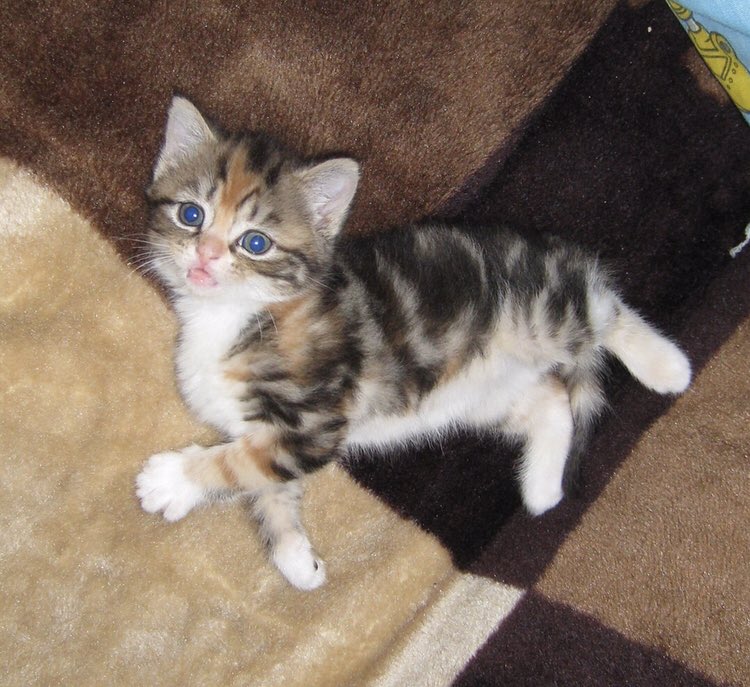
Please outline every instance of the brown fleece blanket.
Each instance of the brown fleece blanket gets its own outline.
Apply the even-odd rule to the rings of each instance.
[[[749,528],[750,265],[747,250],[730,259],[750,217],[750,130],[715,85],[664,3],[509,2],[322,2],[18,3],[0,1],[3,36],[0,71],[0,234],[5,249],[0,278],[0,660],[0,685],[705,685],[750,683]],[[612,409],[599,428],[584,464],[578,493],[549,515],[533,520],[523,513],[512,477],[513,449],[487,436],[464,436],[358,464],[329,468],[310,478],[303,509],[311,537],[328,564],[329,581],[313,594],[294,591],[266,561],[247,512],[239,503],[201,510],[173,526],[140,511],[132,480],[149,454],[212,438],[187,415],[173,387],[171,355],[175,324],[164,300],[132,265],[144,217],[143,194],[172,92],[185,93],[226,127],[264,128],[305,153],[345,152],[362,160],[364,173],[349,230],[366,231],[430,214],[470,221],[510,221],[525,232],[554,231],[595,249],[618,270],[627,298],[684,345],[697,367],[692,389],[676,402],[651,396],[615,366],[609,381]]]

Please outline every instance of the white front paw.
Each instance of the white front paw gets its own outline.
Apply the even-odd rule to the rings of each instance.
[[[302,590],[312,590],[323,584],[326,578],[324,562],[314,555],[309,541],[303,534],[295,533],[286,536],[276,543],[273,552],[273,561],[280,571],[292,585]]]
[[[184,471],[185,456],[178,452],[167,452],[151,456],[136,480],[136,493],[144,510],[150,513],[162,511],[165,519],[172,522],[181,519],[193,508],[204,500],[204,491],[188,479]]]

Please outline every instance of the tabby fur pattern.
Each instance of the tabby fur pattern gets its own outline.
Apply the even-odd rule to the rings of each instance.
[[[341,232],[359,180],[359,165],[349,158],[305,161],[263,134],[227,135],[207,121],[188,100],[175,96],[169,114],[164,141],[149,190],[151,267],[168,288],[181,327],[176,350],[177,381],[186,403],[201,420],[217,429],[227,440],[211,447],[193,446],[152,456],[136,480],[142,507],[175,521],[219,493],[250,495],[264,541],[277,568],[296,588],[313,589],[325,580],[324,564],[315,554],[299,519],[300,479],[341,456],[432,437],[459,427],[491,427],[523,443],[518,472],[523,503],[536,516],[555,506],[563,496],[566,471],[577,461],[604,400],[599,380],[607,352],[616,355],[640,382],[659,393],[679,393],[688,386],[692,370],[685,355],[623,302],[605,269],[582,251],[555,238],[532,242],[506,228],[495,226],[463,228],[431,222],[357,238]]]

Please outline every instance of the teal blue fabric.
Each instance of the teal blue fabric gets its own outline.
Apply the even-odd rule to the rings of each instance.
[[[708,21],[711,20],[735,31],[743,33],[750,39],[750,0],[688,0],[681,4]]]

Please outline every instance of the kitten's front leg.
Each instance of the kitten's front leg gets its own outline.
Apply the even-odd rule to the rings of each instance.
[[[252,492],[282,481],[281,473],[277,466],[277,444],[274,434],[260,431],[228,443],[207,447],[193,445],[179,451],[156,454],[150,458],[136,480],[138,496],[144,509],[148,512],[163,512],[165,519],[172,521],[179,520],[196,506],[204,502],[211,493],[238,491]]]
[[[325,580],[325,569],[322,561],[316,557],[300,522],[298,513],[301,490],[296,480],[289,480],[289,471],[276,467],[278,444],[261,432],[229,443],[206,448],[194,445],[180,451],[156,454],[149,459],[136,480],[136,492],[144,509],[150,513],[162,512],[166,520],[175,521],[183,517],[193,508],[206,501],[211,494],[233,492],[251,494],[254,498],[254,509],[259,521],[262,536],[268,546],[273,562],[290,583],[299,589],[310,590],[320,586]]]
[[[180,519],[195,507],[206,500],[207,490],[201,485],[188,478],[186,472],[188,462],[199,458],[206,449],[195,445],[186,448],[179,452],[168,452],[152,455],[136,480],[136,493],[144,510],[150,513],[162,512],[166,520],[174,522]]]
[[[279,570],[290,583],[299,589],[310,590],[319,587],[325,580],[325,567],[323,561],[315,556],[313,549],[299,519],[299,502],[301,495],[301,488],[296,480],[285,484],[266,488],[256,495],[253,504],[255,514],[259,522],[261,535],[268,549],[273,562]]]

